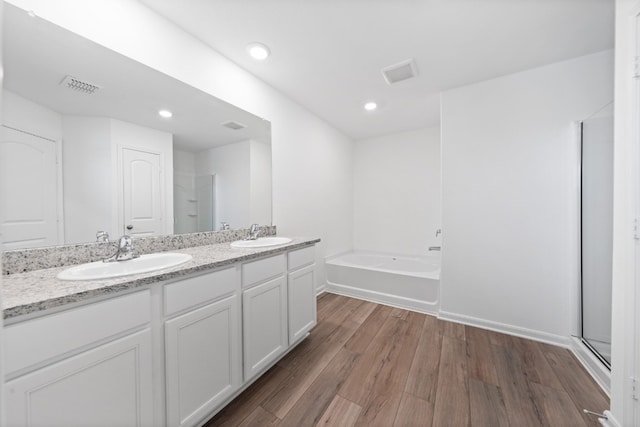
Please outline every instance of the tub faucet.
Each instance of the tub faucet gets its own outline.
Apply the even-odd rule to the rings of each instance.
[[[437,229],[435,235],[435,237],[438,237],[441,233],[442,235],[442,231],[441,229]]]
[[[115,254],[103,260],[103,262],[123,261],[132,259],[140,257],[135,252],[132,243],[132,237],[126,234],[119,238],[117,250]]]
[[[441,249],[441,247],[439,246],[431,246],[427,249],[430,251],[440,251]]]
[[[258,224],[252,224],[248,233],[246,237],[246,240],[256,240],[261,230],[257,227],[259,227]]]

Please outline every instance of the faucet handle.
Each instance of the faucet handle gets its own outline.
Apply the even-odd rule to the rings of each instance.
[[[100,243],[105,242],[109,242],[109,233],[105,231],[98,231],[96,234],[96,241]]]

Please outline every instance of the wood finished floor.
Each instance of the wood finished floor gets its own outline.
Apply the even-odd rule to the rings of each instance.
[[[308,338],[206,424],[206,427],[231,426],[295,426],[367,426],[371,427],[414,426],[484,426],[489,427],[520,426],[599,426],[597,419],[582,413],[583,407],[600,413],[609,407],[609,400],[568,350],[524,339],[440,320],[434,317],[346,297],[325,293],[318,299],[318,324]]]

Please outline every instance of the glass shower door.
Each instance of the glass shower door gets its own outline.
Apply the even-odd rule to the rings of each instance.
[[[608,368],[611,364],[611,324],[613,209],[613,114],[601,114],[596,117],[589,118],[581,123],[582,142],[581,147],[581,294],[582,339],[585,343]]]

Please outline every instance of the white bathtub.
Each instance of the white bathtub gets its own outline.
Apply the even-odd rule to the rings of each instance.
[[[422,257],[397,256],[388,254],[361,252],[352,252],[330,258],[325,261],[327,278],[327,291],[430,314],[437,314],[439,308],[440,272],[440,253]]]

